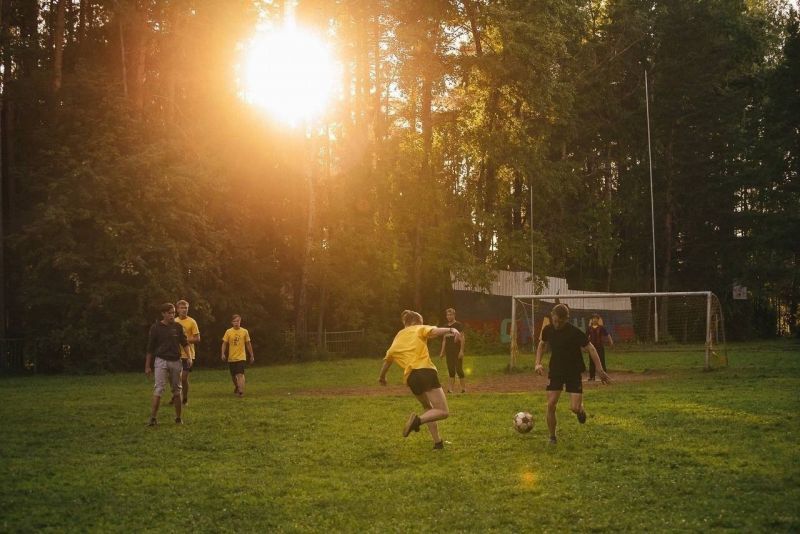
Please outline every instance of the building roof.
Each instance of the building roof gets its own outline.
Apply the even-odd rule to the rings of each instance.
[[[534,291],[532,286],[530,273],[525,271],[511,271],[499,270],[494,272],[495,278],[490,284],[488,291],[477,291],[466,283],[451,276],[452,282],[452,290],[457,291],[464,291],[510,297],[516,295],[547,294],[556,294],[566,296],[562,301],[573,309],[598,310],[631,310],[630,297],[579,299],[580,295],[594,292],[570,289],[565,278],[545,276],[545,285],[541,291]],[[553,302],[555,299],[542,299],[546,302]]]

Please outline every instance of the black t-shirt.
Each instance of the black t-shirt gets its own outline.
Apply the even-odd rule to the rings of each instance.
[[[176,361],[180,359],[180,347],[189,345],[183,328],[181,324],[176,322],[170,323],[166,325],[160,321],[156,321],[151,327],[148,340],[147,351],[155,357],[159,357],[165,360]]]
[[[460,353],[461,343],[455,341],[454,337],[448,334],[446,334],[444,338],[445,346],[445,353],[451,357],[456,356]],[[447,325],[442,328],[452,328],[460,332],[463,332],[464,328],[463,324],[457,321],[451,325]]]
[[[569,377],[579,375],[586,370],[582,355],[581,348],[588,344],[587,335],[569,322],[560,329],[556,329],[552,324],[545,327],[542,332],[542,341],[549,343],[551,350],[551,356],[549,368],[549,376]]]

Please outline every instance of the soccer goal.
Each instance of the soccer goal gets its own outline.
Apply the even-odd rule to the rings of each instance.
[[[558,302],[567,305],[570,310],[570,322],[586,332],[593,314],[600,315],[600,322],[613,338],[615,344],[623,348],[633,347],[643,350],[668,350],[697,351],[698,355],[704,353],[704,367],[709,370],[713,364],[725,365],[727,361],[724,321],[720,300],[710,291],[694,292],[624,293],[582,293],[535,295],[516,295],[512,297],[510,331],[511,345],[511,368],[516,367],[521,347],[529,345],[534,352],[543,327],[549,324],[550,311]]]

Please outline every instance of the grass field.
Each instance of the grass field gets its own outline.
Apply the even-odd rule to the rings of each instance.
[[[226,531],[235,532],[292,531],[699,531],[800,531],[800,346],[795,341],[729,346],[730,367],[701,373],[702,358],[681,353],[607,353],[611,370],[654,371],[658,377],[587,389],[585,399],[590,421],[580,427],[563,399],[559,406],[559,445],[547,446],[544,393],[538,386],[527,393],[483,392],[449,396],[451,417],[440,425],[447,449],[433,452],[427,431],[404,440],[399,434],[407,413],[417,409],[416,400],[395,388],[380,396],[373,391],[380,360],[351,360],[249,369],[247,398],[235,399],[227,372],[199,369],[192,377],[191,403],[183,427],[171,424],[172,411],[162,407],[159,427],[146,428],[151,386],[143,375],[15,377],[0,380],[0,531]],[[473,384],[502,375],[507,355],[466,357]],[[530,434],[520,435],[511,430],[511,416],[522,408],[535,414],[536,426]],[[366,386],[365,394],[336,395],[336,390]],[[401,375],[395,367],[388,377],[397,385]]]

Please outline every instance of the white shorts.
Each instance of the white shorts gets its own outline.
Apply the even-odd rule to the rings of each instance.
[[[162,397],[168,383],[170,384],[173,397],[180,396],[181,390],[181,377],[182,365],[180,360],[172,361],[156,357],[154,365],[155,375],[154,395]]]

